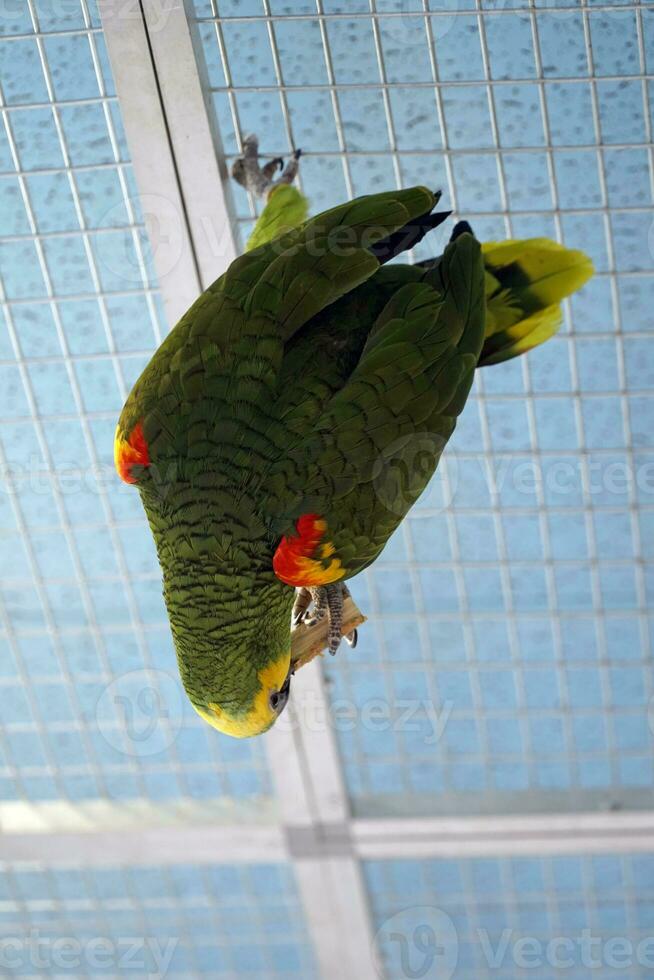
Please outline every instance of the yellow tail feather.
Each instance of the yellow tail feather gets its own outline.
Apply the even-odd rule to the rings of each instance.
[[[486,338],[479,362],[480,366],[497,363],[519,355],[544,342],[557,332],[562,322],[561,301],[582,287],[594,273],[592,261],[581,251],[568,249],[547,238],[481,243],[486,270],[486,291],[487,317]]]

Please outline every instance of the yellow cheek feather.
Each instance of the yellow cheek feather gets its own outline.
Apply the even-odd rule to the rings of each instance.
[[[216,703],[210,702],[205,709],[193,705],[197,713],[211,726],[221,732],[236,738],[252,737],[261,734],[270,728],[276,719],[277,714],[270,705],[270,694],[274,691],[279,691],[286,679],[290,665],[290,651],[258,672],[260,687],[249,711],[234,715]]]

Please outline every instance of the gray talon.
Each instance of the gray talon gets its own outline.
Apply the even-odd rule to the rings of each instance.
[[[255,134],[250,134],[243,141],[243,155],[234,161],[231,172],[232,176],[238,183],[255,196],[266,197],[273,188],[285,184],[291,184],[298,173],[298,163],[302,150],[295,150],[285,167],[283,157],[275,157],[262,167],[259,163],[259,148],[258,139]],[[278,170],[282,172],[275,181],[275,176]]]

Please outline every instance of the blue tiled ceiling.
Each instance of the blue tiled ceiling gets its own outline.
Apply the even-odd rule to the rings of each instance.
[[[195,1],[197,39],[225,152],[233,158],[244,133],[255,131],[270,156],[303,147],[302,182],[314,210],[334,205],[348,196],[419,181],[444,188],[444,203],[470,219],[480,238],[547,235],[591,253],[599,273],[568,306],[563,334],[526,358],[483,371],[450,446],[444,470],[374,568],[353,583],[354,594],[370,618],[355,652],[344,651],[327,668],[338,738],[355,812],[370,814],[637,806],[648,802],[654,782],[648,601],[652,599],[654,342],[651,313],[654,279],[649,95],[640,76],[651,70],[654,11],[626,4],[595,10],[564,2],[544,11],[520,1],[476,13],[473,3],[429,4],[430,16],[402,0],[362,4]],[[232,186],[241,234],[252,226],[252,201]],[[439,250],[438,234],[422,243],[418,258]]]
[[[138,496],[113,478],[112,449],[115,422],[127,391],[166,329],[150,265],[147,243],[95,4],[32,4],[11,4],[0,16],[0,78],[3,106],[0,133],[0,205],[2,209],[0,339],[0,577],[0,799],[173,798],[177,796],[255,798],[271,794],[261,743],[240,743],[214,736],[182,698],[162,597],[157,560]]]
[[[146,866],[135,868],[108,867],[85,870],[69,867],[45,870],[33,865],[3,866],[0,887],[0,939],[3,943],[3,967],[11,976],[117,976],[129,971],[130,976],[193,978],[271,977],[310,980],[317,976],[291,869],[281,864],[193,866],[181,864],[163,868]]]
[[[654,914],[654,864],[651,855],[581,856],[385,861],[366,862],[365,871],[377,936],[373,947],[391,977],[425,976],[459,980],[474,980],[490,976],[505,980],[528,975],[542,980],[557,975],[583,980],[591,976],[607,980],[618,976],[635,980],[650,976],[654,964],[651,931]]]

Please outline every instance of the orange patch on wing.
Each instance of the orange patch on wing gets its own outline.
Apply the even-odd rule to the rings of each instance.
[[[142,423],[138,422],[128,437],[124,438],[117,427],[114,444],[114,454],[115,466],[119,476],[126,483],[133,484],[138,481],[132,473],[132,468],[136,465],[147,467],[150,463],[149,449],[143,431]]]
[[[296,522],[297,536],[284,536],[273,557],[273,570],[279,579],[289,585],[297,587],[326,585],[343,577],[346,571],[338,558],[333,557],[335,549],[332,542],[323,540],[327,531],[327,522],[317,514],[304,514]]]

